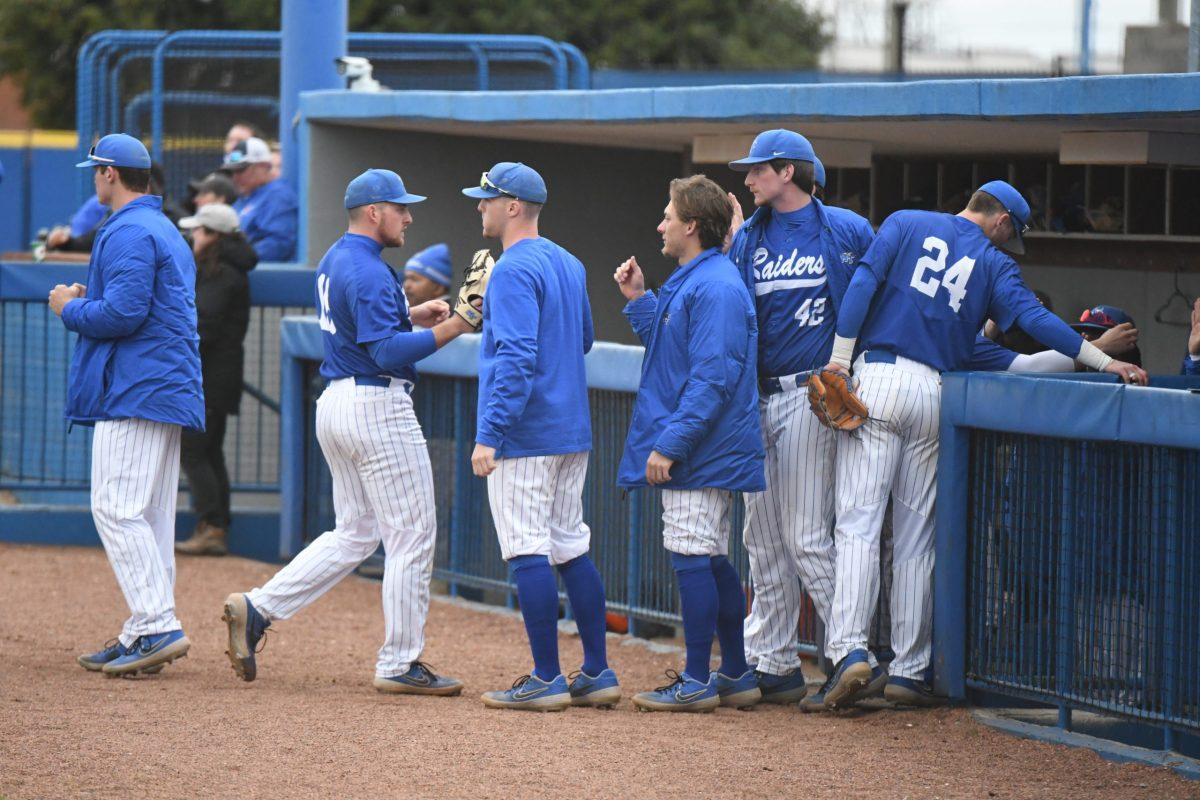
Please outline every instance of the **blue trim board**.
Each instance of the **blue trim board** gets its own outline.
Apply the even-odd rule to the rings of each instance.
[[[802,117],[809,119],[977,118],[1084,118],[1197,113],[1200,109],[1200,74],[1132,75],[1028,79],[941,80],[888,83],[810,84],[526,92],[453,92],[417,91],[366,93],[339,91],[305,92],[300,99],[304,119],[330,122],[385,118],[448,120],[479,123],[504,122],[589,122],[702,120],[710,122]]]
[[[84,506],[41,505],[0,506],[0,541],[15,543],[60,546],[101,546],[89,508]],[[279,516],[273,511],[234,508],[228,541],[230,552],[236,555],[263,561],[279,563],[283,561],[276,545],[279,540]],[[177,531],[194,530],[196,520],[193,513],[181,510],[176,516]]]
[[[973,717],[983,725],[1024,738],[1072,747],[1081,747],[1091,749],[1105,759],[1119,763],[1138,763],[1170,768],[1186,778],[1200,781],[1200,761],[1169,751],[1153,750],[1124,744],[1110,740],[1064,730],[1050,725],[1040,725],[1007,718],[1002,714],[989,709],[977,709],[972,711]]]

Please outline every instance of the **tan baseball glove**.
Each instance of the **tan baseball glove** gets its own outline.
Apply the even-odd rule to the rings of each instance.
[[[868,409],[855,393],[851,379],[847,376],[832,370],[822,370],[809,377],[807,389],[810,408],[823,425],[841,431],[854,431],[868,420]]]
[[[483,321],[482,304],[493,267],[495,262],[489,250],[483,249],[475,253],[464,273],[464,278],[453,307],[453,313],[465,320],[477,331],[482,327]]]

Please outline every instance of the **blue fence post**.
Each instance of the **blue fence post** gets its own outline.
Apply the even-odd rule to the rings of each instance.
[[[305,399],[303,362],[290,351],[285,335],[281,346],[280,437],[280,515],[279,556],[286,559],[299,552],[304,541],[305,463]]]
[[[969,465],[969,431],[960,426],[961,412],[966,402],[967,376],[947,375],[943,379],[937,482],[938,490],[935,527],[933,657],[935,690],[944,696],[956,699],[964,699],[966,669],[968,545],[967,500]]]
[[[627,616],[629,634],[635,636],[639,635],[641,626],[635,614],[635,609],[639,607],[640,603],[642,541],[643,535],[641,496],[635,492],[626,495],[626,499],[630,504],[628,519],[629,528],[627,562],[626,590],[628,611]]]
[[[1181,508],[1177,481],[1179,470],[1164,467],[1153,471],[1160,479],[1154,483],[1158,497],[1154,498],[1154,515],[1152,519],[1155,537],[1164,537],[1164,564],[1162,573],[1165,582],[1162,607],[1163,629],[1160,646],[1162,666],[1163,750],[1175,750],[1175,732],[1170,721],[1177,713],[1179,677],[1177,671],[1179,652],[1176,642],[1180,641],[1181,605],[1178,595],[1179,585],[1183,578],[1179,565],[1177,541],[1184,535],[1184,528],[1176,514]],[[1175,456],[1160,452],[1156,457],[1156,467]],[[1163,522],[1173,519],[1177,522],[1173,527]]]
[[[471,441],[465,435],[467,414],[473,413],[467,405],[463,381],[458,379],[454,384],[455,486],[451,515],[450,545],[449,549],[450,569],[456,580],[451,581],[449,589],[452,596],[459,596],[460,585],[457,579],[463,572],[464,551],[468,535],[468,494],[466,490],[474,476],[470,468]]]
[[[1076,466],[1071,448],[1064,448],[1062,457],[1061,522],[1059,564],[1059,572],[1056,591],[1058,603],[1056,643],[1057,661],[1055,668],[1058,703],[1058,727],[1070,731],[1072,723],[1071,703],[1065,698],[1072,692],[1073,682],[1076,630],[1074,609],[1075,577],[1075,565],[1074,544],[1077,517],[1076,496],[1074,474]]]

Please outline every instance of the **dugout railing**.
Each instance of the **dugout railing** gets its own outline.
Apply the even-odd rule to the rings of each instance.
[[[950,696],[983,704],[1025,706],[1024,717],[1055,731],[1076,730],[1165,751],[1200,756],[1200,380],[1178,377],[1158,378],[1152,387],[1128,387],[1100,381],[971,373],[944,375],[936,541],[934,648],[938,688]],[[1039,735],[1032,725],[1017,732]]]
[[[590,399],[593,445],[584,492],[584,519],[591,529],[591,552],[604,579],[610,611],[627,617],[635,631],[640,623],[678,623],[677,595],[668,556],[662,546],[661,499],[657,489],[624,493],[614,482],[640,375],[642,348],[599,342],[586,359]],[[490,591],[515,604],[515,589],[497,543],[486,494],[486,481],[471,474],[470,454],[474,444],[479,336],[463,336],[418,365],[422,379],[412,397],[429,448],[434,471],[439,533],[433,573],[456,595]],[[315,400],[325,386],[316,369],[323,354],[319,330],[314,317],[285,318],[282,328],[283,375],[282,392],[280,558],[290,558],[310,539],[333,526],[330,476],[313,431]],[[730,557],[746,581],[750,576],[741,536],[743,511],[739,500],[730,515]],[[814,656],[820,631],[810,605],[806,604],[800,627],[803,650]]]

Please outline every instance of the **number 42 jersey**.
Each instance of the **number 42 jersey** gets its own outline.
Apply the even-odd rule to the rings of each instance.
[[[1039,303],[1023,282],[1016,262],[990,242],[976,223],[956,215],[927,211],[900,211],[887,218],[857,268],[871,270],[881,286],[869,309],[859,336],[860,350],[885,350],[943,371],[962,370],[969,364],[976,334],[989,317],[1006,331],[1021,312]]]

